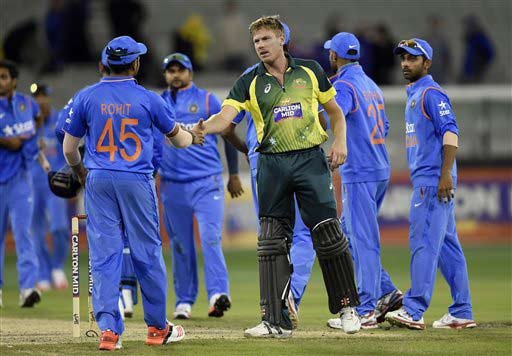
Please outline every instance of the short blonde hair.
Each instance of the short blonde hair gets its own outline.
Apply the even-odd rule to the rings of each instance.
[[[268,29],[273,31],[277,36],[282,35],[284,36],[284,27],[279,19],[279,15],[274,15],[272,16],[263,16],[259,18],[250,24],[249,29],[251,36],[253,36],[255,32],[263,28]]]

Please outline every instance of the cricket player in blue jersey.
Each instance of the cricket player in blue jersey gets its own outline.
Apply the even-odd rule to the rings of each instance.
[[[29,96],[15,91],[19,72],[17,66],[12,62],[3,59],[0,63],[0,205],[0,308],[3,304],[1,290],[3,285],[5,256],[5,241],[8,221],[9,217],[15,243],[17,258],[18,281],[20,290],[20,307],[31,307],[41,299],[40,291],[36,289],[39,265],[36,250],[36,245],[30,230],[33,211],[33,192],[29,169],[31,163],[38,152],[36,133],[36,120],[40,121],[40,109],[36,102]]]
[[[130,253],[130,250],[127,239],[125,237],[123,253],[123,259],[121,277],[121,296],[119,304],[121,313],[126,317],[132,317],[134,312],[133,307],[138,303],[137,288],[137,281]],[[62,144],[64,137],[64,126],[73,102],[74,97],[72,97],[58,114],[58,118],[55,127],[55,134],[58,141]],[[154,130],[153,134],[154,142],[152,163],[154,168],[154,175],[156,175],[162,158],[162,150],[164,137],[158,130]],[[101,60],[98,64],[98,69],[101,76],[104,77],[110,75],[110,70],[107,63],[106,46],[102,51]]]
[[[174,285],[176,297],[176,306],[174,317],[180,319],[190,319],[191,309],[197,298],[198,288],[197,266],[193,227],[193,216],[197,218],[204,262],[205,282],[209,305],[208,316],[221,318],[231,305],[229,290],[228,273],[221,245],[224,210],[224,193],[222,175],[223,167],[217,147],[217,135],[206,135],[204,147],[191,147],[184,149],[179,149],[166,145],[164,151],[159,173],[161,177],[160,195],[164,210],[165,226],[171,242]],[[181,53],[172,53],[163,60],[163,74],[169,88],[162,93],[162,98],[176,110],[177,123],[186,128],[192,128],[199,120],[219,112],[222,106],[214,94],[196,86],[192,80],[193,74],[193,67],[189,58]],[[238,159],[236,149],[229,143],[225,141],[225,147],[230,179],[228,187],[232,196],[239,196],[242,192],[238,172]],[[238,190],[231,190],[236,185]]]
[[[389,123],[384,110],[384,98],[381,90],[364,72],[358,61],[360,57],[360,43],[353,33],[342,32],[325,42],[324,48],[329,50],[329,57],[332,69],[336,72],[335,76],[330,78],[337,92],[336,99],[345,115],[347,124],[347,143],[349,154],[345,163],[339,168],[342,179],[342,194],[343,208],[341,221],[343,230],[348,237],[354,263],[359,296],[361,303],[356,309],[358,315],[346,315],[327,321],[330,327],[343,329],[352,326],[348,319],[359,317],[361,329],[378,328],[376,312],[378,301],[381,297],[394,296],[394,301],[391,310],[399,309],[402,294],[393,284],[388,274],[381,265],[380,252],[380,237],[377,216],[385,194],[390,174],[389,160],[385,144]]]
[[[386,318],[390,323],[403,327],[422,330],[426,328],[423,316],[430,304],[438,266],[450,287],[453,303],[448,309],[448,313],[433,323],[433,328],[471,328],[476,326],[473,316],[466,262],[457,234],[454,211],[454,197],[457,180],[457,172],[455,158],[458,145],[458,126],[448,95],[434,80],[428,73],[432,63],[433,49],[425,40],[414,38],[400,42],[393,52],[401,57],[401,66],[404,77],[408,82],[405,116],[406,150],[413,191],[410,207],[410,217],[409,240],[411,256],[410,269],[411,287],[404,296],[402,308],[387,314]]]
[[[38,289],[42,291],[49,290],[52,286],[57,289],[67,289],[68,283],[63,267],[68,254],[69,246],[69,227],[67,221],[67,205],[65,200],[51,193],[47,178],[47,174],[39,164],[32,164],[31,171],[34,193],[34,210],[39,216],[32,220],[32,233],[36,242],[39,264]],[[31,87],[31,91],[43,114],[44,120],[38,131],[38,137],[43,143],[43,150],[52,170],[59,170],[66,164],[62,151],[62,146],[55,136],[55,127],[58,115],[57,111],[51,107],[50,88],[43,84],[34,83]],[[53,240],[53,253],[50,253],[46,242],[46,236],[49,229]]]
[[[291,277],[291,286],[287,301],[288,308],[293,328],[297,328],[299,321],[299,306],[306,288],[316,256],[312,243],[310,231],[304,223],[300,215],[298,208],[296,204],[295,215],[295,222],[290,253],[290,258],[293,265],[293,271]],[[237,115],[232,124],[223,134],[236,148],[247,155],[250,167],[251,177],[252,196],[255,209],[257,215],[259,210],[256,180],[257,174],[258,153],[256,149],[258,145],[256,130],[250,113],[245,111]],[[240,124],[245,117],[247,126],[245,142],[239,139],[235,132],[236,126]],[[281,20],[284,30],[284,50],[288,53],[291,33],[288,25]],[[253,69],[259,64],[255,64],[244,72],[246,73]],[[318,116],[323,120],[323,114]]]
[[[128,36],[121,36],[110,41],[107,46],[106,55],[111,75],[103,78],[95,85],[85,88],[76,95],[66,123],[63,151],[69,165],[85,186],[85,207],[87,215],[87,229],[90,259],[93,279],[93,308],[101,334],[99,349],[107,350],[120,348],[120,336],[124,330],[124,324],[118,307],[120,278],[123,258],[124,234],[128,239],[135,272],[141,287],[144,319],[148,327],[146,345],[159,345],[180,341],[184,336],[183,328],[166,321],[167,279],[159,231],[159,215],[153,175],[153,131],[158,128],[176,147],[186,147],[193,143],[202,144],[204,140],[201,121],[195,131],[187,131],[176,124],[174,111],[158,95],[139,86],[134,78],[140,67],[140,56],[147,52],[147,47]],[[82,164],[78,146],[80,138],[85,135],[85,160]]]

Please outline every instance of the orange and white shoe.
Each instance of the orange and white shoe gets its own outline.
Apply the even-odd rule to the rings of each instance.
[[[440,319],[433,322],[433,328],[440,329],[460,329],[473,328],[477,326],[476,322],[474,320],[470,319],[457,318],[448,313]]]
[[[52,283],[54,288],[58,290],[63,290],[68,288],[68,281],[65,272],[61,269],[53,269],[51,273],[52,275]]]
[[[119,334],[117,334],[109,329],[102,331],[100,339],[99,350],[101,350],[112,351],[117,349],[121,349],[122,347],[121,339]]]
[[[405,327],[414,330],[423,330],[427,328],[422,317],[420,320],[415,321],[409,313],[408,313],[403,307],[395,311],[387,312],[385,319],[391,324],[400,327]]]
[[[147,336],[145,343],[148,345],[163,345],[167,344],[181,341],[185,337],[185,333],[184,328],[180,325],[174,325],[168,321],[165,329],[159,329],[153,326],[149,326]]]

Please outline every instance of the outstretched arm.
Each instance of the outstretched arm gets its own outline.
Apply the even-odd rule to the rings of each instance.
[[[229,105],[224,105],[219,113],[212,115],[208,120],[204,122],[205,134],[217,134],[223,132],[232,122],[238,113],[236,109]]]

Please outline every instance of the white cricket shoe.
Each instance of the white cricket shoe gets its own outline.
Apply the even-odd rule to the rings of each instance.
[[[272,325],[266,321],[262,321],[261,323],[256,326],[252,328],[246,329],[244,332],[244,336],[250,338],[290,338],[292,335],[292,330],[284,329],[278,326]]]
[[[121,294],[118,301],[119,312],[123,321],[125,320],[125,307],[123,297]]]
[[[460,329],[473,328],[477,326],[476,322],[474,320],[468,319],[459,318],[455,317],[448,313],[440,319],[433,322],[433,328],[440,329]]]
[[[51,285],[50,281],[46,280],[42,280],[42,281],[37,282],[36,286],[38,290],[39,290],[42,292],[46,292],[50,290],[51,289]]]
[[[376,316],[374,311],[370,312],[360,316],[361,328],[362,329],[374,329],[378,328],[378,324]]]
[[[341,310],[340,317],[328,320],[327,325],[332,328],[344,330],[343,331],[348,334],[353,334],[358,332],[361,328],[361,322],[354,308],[350,307],[346,307]]]
[[[64,270],[60,269],[53,269],[51,273],[52,275],[52,283],[55,289],[62,290],[67,289],[68,287],[68,281],[65,273]]]
[[[22,289],[20,290],[19,301],[19,305],[22,307],[32,307],[41,300],[41,294],[37,289],[33,288],[29,288],[27,289]]]
[[[126,288],[127,289],[122,289],[122,296],[124,304],[124,317],[128,318],[132,318],[133,316],[133,307],[134,309],[133,303],[133,299],[132,292],[131,290]]]
[[[176,306],[175,312],[173,313],[174,319],[190,319],[191,317],[191,305],[187,303],[181,303]]]
[[[294,298],[291,292],[290,292],[286,301],[286,304],[288,308],[290,320],[291,320],[293,330],[297,329],[299,322],[299,311],[298,307],[295,302]]]
[[[403,307],[395,311],[387,312],[385,319],[391,324],[400,327],[404,327],[415,330],[425,330],[426,326],[422,317],[419,321],[414,321],[412,317]]]

